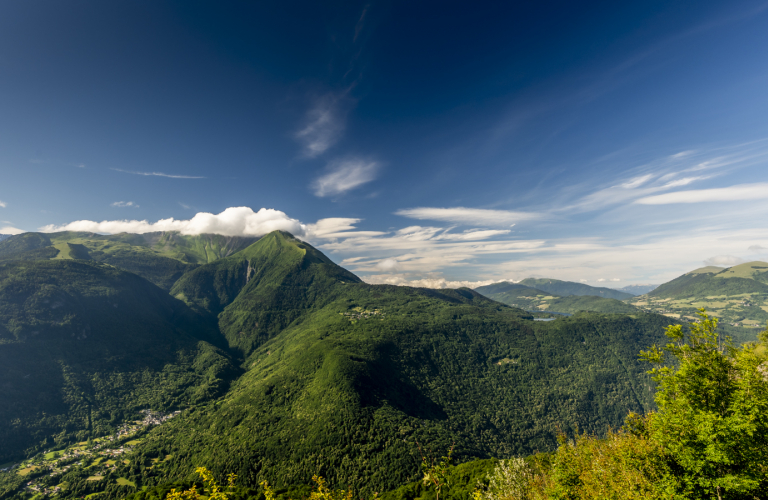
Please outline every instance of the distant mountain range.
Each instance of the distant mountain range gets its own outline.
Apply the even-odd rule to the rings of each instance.
[[[5,234],[0,234],[0,241],[2,241],[6,239],[11,237],[13,235]]]
[[[631,285],[621,288],[617,289],[635,296],[645,294],[653,290],[660,285],[654,284],[638,284],[636,285]]]
[[[274,232],[256,241],[209,236],[185,237],[172,233],[105,236],[79,233],[25,234],[0,242],[0,463],[109,434],[125,422],[137,418],[139,409],[182,410],[180,415],[149,432],[124,461],[116,461],[98,478],[87,462],[52,480],[69,485],[60,498],[76,498],[100,491],[104,499],[121,498],[138,489],[187,478],[196,466],[208,466],[218,475],[234,471],[242,484],[255,485],[263,478],[280,487],[308,484],[315,473],[326,475],[333,486],[355,485],[363,495],[418,479],[420,457],[416,442],[442,453],[454,442],[456,460],[522,455],[555,448],[558,429],[596,433],[620,426],[628,410],[643,412],[653,405],[646,368],[636,353],[661,340],[669,317],[641,313],[619,300],[581,295],[555,298],[579,311],[595,300],[624,307],[631,315],[583,313],[549,322],[537,322],[522,309],[506,306],[468,289],[439,290],[366,284],[307,244],[286,233]],[[12,493],[33,475],[0,474],[0,490]]]
[[[548,279],[534,279],[530,278],[517,283],[503,282],[477,288],[475,291],[485,296],[503,303],[528,310],[535,310],[565,313],[575,313],[581,311],[628,314],[639,312],[637,308],[620,300],[633,297],[633,295],[612,289],[591,286],[579,283]]]

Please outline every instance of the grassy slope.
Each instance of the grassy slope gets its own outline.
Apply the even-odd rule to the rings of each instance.
[[[0,263],[0,463],[19,456],[25,451],[62,442],[105,433],[143,407],[165,409],[211,398],[221,393],[234,369],[224,352],[212,345],[222,343],[215,331],[184,305],[142,278],[105,265],[86,261],[53,260],[49,261],[17,261]]]
[[[589,295],[620,300],[625,300],[634,296],[631,294],[603,287],[594,287],[580,283],[571,282],[552,279],[542,279],[528,278],[521,281],[520,284],[538,289],[553,294],[562,296],[581,295]]]
[[[628,410],[641,411],[650,404],[644,369],[637,361],[637,351],[659,340],[668,319],[656,315],[614,316],[584,314],[547,323],[534,322],[525,312],[489,300],[469,290],[441,291],[364,284],[310,247],[282,233],[272,233],[241,253],[191,272],[173,289],[191,304],[219,312],[220,324],[230,343],[247,354],[247,370],[222,401],[200,408],[156,430],[141,449],[139,461],[166,454],[174,457],[154,472],[153,483],[183,478],[193,466],[206,465],[219,472],[233,471],[252,484],[261,476],[283,485],[306,483],[314,472],[328,475],[335,485],[357,484],[367,489],[391,488],[413,479],[416,468],[416,439],[442,450],[456,440],[458,458],[506,456],[553,448],[557,425],[596,432],[620,425]],[[252,269],[250,281],[244,284],[249,262]],[[384,313],[365,316],[364,311]]]

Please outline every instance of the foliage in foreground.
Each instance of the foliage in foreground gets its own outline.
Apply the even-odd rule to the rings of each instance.
[[[572,442],[561,436],[559,448],[548,466],[515,460],[502,462],[490,477],[489,487],[475,493],[476,500],[591,499],[706,499],[761,499],[768,491],[768,331],[760,334],[760,341],[737,348],[716,334],[717,318],[709,318],[702,309],[700,322],[691,324],[688,335],[679,325],[668,326],[666,334],[670,341],[664,348],[654,347],[640,354],[642,358],[657,365],[651,372],[660,387],[655,397],[659,410],[644,417],[630,413],[623,430],[610,432],[603,439],[578,434]],[[676,364],[666,364],[667,353],[675,358]]]

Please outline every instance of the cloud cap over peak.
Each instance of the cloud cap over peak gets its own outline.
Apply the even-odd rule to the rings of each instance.
[[[102,233],[143,233],[161,231],[178,231],[182,234],[193,235],[208,233],[230,236],[260,236],[276,230],[283,230],[298,236],[305,235],[305,226],[298,221],[287,216],[284,212],[272,209],[262,208],[257,212],[248,207],[230,207],[218,214],[199,212],[190,220],[164,219],[151,223],[146,220],[105,220],[100,222],[81,220],[62,225],[47,225],[40,228],[41,232],[82,231]]]

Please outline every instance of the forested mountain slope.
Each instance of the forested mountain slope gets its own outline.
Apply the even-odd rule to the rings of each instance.
[[[416,441],[442,453],[455,441],[457,459],[503,457],[553,449],[558,428],[599,433],[620,425],[628,411],[643,411],[652,405],[647,378],[636,353],[661,339],[669,319],[654,314],[618,315],[583,313],[549,322],[535,322],[527,312],[492,301],[468,289],[437,290],[365,284],[309,245],[281,232],[273,232],[237,253],[191,270],[176,282],[170,296],[138,276],[84,260],[8,261],[0,282],[4,342],[0,347],[15,370],[3,372],[15,392],[4,395],[26,403],[7,412],[22,416],[12,431],[27,437],[13,446],[21,448],[58,432],[58,440],[104,432],[142,406],[158,409],[185,408],[182,414],[150,432],[126,463],[118,461],[99,484],[85,480],[89,473],[73,471],[67,497],[82,496],[114,484],[118,476],[140,487],[184,479],[196,466],[208,466],[217,473],[236,472],[247,485],[263,478],[282,486],[307,484],[315,473],[326,475],[335,486],[354,484],[368,493],[414,480],[418,467]],[[235,356],[243,374],[228,383],[236,373],[229,356]],[[15,385],[37,365],[45,369]],[[231,354],[212,346],[218,342]]]
[[[231,345],[247,355],[255,348],[310,310],[322,307],[336,297],[345,283],[360,283],[359,278],[335,264],[317,250],[287,233],[275,231],[248,248],[228,258],[200,267],[179,280],[170,293],[196,307],[218,316],[220,329]]]
[[[14,236],[0,242],[0,260],[27,260],[64,259],[95,260],[135,273],[154,283],[167,291],[184,273],[193,269],[199,265],[215,261],[238,252],[258,239],[254,237],[232,237],[210,234],[192,236],[182,235],[177,232],[159,232],[140,234],[128,234],[104,235],[82,232],[61,232],[57,233],[26,233]]]
[[[25,451],[109,433],[143,408],[172,409],[222,395],[236,371],[227,354],[215,345],[224,346],[213,322],[202,319],[184,304],[138,276],[95,262],[68,260],[0,262],[0,463],[22,456]]]

